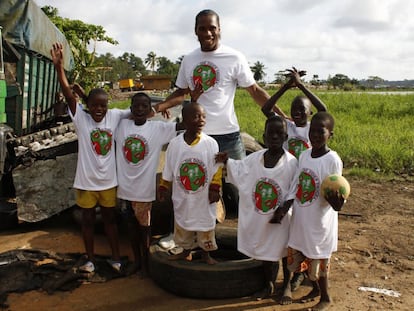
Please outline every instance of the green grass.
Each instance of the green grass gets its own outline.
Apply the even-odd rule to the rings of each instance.
[[[344,163],[345,170],[348,175],[366,177],[370,179],[390,178],[401,176],[412,179],[414,172],[414,94],[407,95],[393,94],[377,94],[350,92],[325,92],[314,92],[326,105],[329,111],[335,118],[334,136],[329,143],[330,147],[340,155]],[[265,120],[264,115],[245,90],[239,89],[236,94],[235,107],[241,130],[247,132],[261,142]],[[278,104],[285,113],[290,114],[290,104],[295,96],[302,94],[300,91],[290,90],[279,100]],[[130,100],[111,104],[110,107],[127,108]],[[275,90],[268,90],[270,95],[274,94]]]

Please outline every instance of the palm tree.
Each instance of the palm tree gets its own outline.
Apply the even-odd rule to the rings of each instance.
[[[259,61],[256,61],[253,66],[250,67],[254,75],[254,79],[259,82],[263,80],[266,75],[265,71],[264,73],[265,65]]]
[[[145,58],[145,63],[149,68],[150,66],[152,74],[156,73],[155,72],[155,67],[157,66],[158,60],[157,56],[156,56],[155,52],[152,51],[148,53],[146,59]]]

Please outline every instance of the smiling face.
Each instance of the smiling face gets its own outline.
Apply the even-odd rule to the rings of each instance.
[[[217,15],[213,13],[198,15],[196,19],[195,32],[198,38],[199,43],[200,41],[201,50],[206,52],[215,50],[219,47],[220,35],[220,27],[219,20]]]
[[[131,110],[132,116],[135,124],[138,125],[142,125],[146,122],[147,118],[151,111],[151,103],[149,99],[145,96],[134,96],[132,99]]]
[[[186,130],[187,133],[192,135],[195,134],[200,134],[205,124],[205,119],[206,115],[203,107],[200,105],[196,103],[189,103],[183,110],[182,114],[183,116],[183,123],[185,124]]]
[[[301,96],[297,96],[293,101],[291,105],[291,116],[294,122],[297,127],[305,127],[307,123],[308,119],[308,118],[311,114],[311,103],[309,99],[305,97]]]
[[[107,112],[108,108],[108,96],[106,93],[102,92],[97,92],[95,93],[91,91],[91,92],[88,99],[87,106],[90,114],[92,118],[95,122],[101,122],[105,116]]]

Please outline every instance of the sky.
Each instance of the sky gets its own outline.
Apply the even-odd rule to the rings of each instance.
[[[251,66],[258,61],[265,65],[266,81],[271,82],[278,71],[294,66],[299,69],[308,71],[305,80],[309,81],[315,74],[322,80],[339,73],[360,80],[374,75],[386,80],[414,79],[414,1],[398,0],[146,0],[34,0],[40,7],[47,5],[57,8],[60,16],[72,19],[77,19],[89,24],[100,25],[106,30],[106,34],[118,41],[118,46],[100,42],[97,46],[97,54],[112,53],[116,58],[125,52],[132,53],[144,60],[149,52],[154,51],[157,56],[164,56],[174,62],[180,57],[199,47],[194,31],[195,16],[200,11],[207,8],[215,11],[220,15],[221,42],[242,52]]]

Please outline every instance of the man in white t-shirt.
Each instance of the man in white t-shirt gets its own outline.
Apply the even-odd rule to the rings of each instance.
[[[240,136],[240,130],[234,107],[234,99],[237,86],[245,88],[258,105],[262,106],[271,97],[255,81],[252,72],[246,59],[242,53],[220,43],[221,31],[219,17],[217,13],[211,10],[203,10],[197,14],[195,21],[195,33],[201,46],[191,52],[183,58],[176,82],[177,89],[164,101],[154,106],[157,112],[165,112],[168,108],[182,103],[184,96],[190,92],[196,92],[198,97],[193,99],[203,106],[206,113],[206,123],[204,132],[218,141],[220,151],[226,151],[232,159],[241,159],[246,155]],[[278,113],[285,116],[276,106],[275,108]]]

